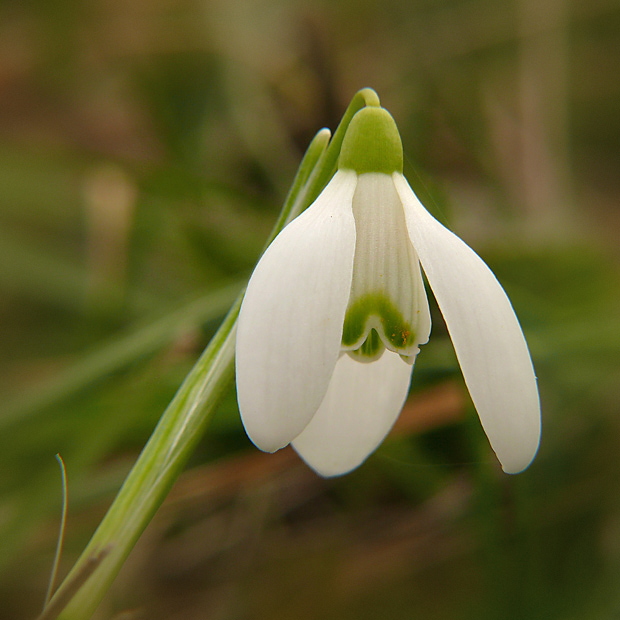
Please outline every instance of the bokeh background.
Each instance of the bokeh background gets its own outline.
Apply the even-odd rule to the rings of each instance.
[[[419,356],[409,401],[392,435],[362,467],[342,479],[320,480],[288,450],[270,456],[258,452],[243,434],[232,386],[190,464],[140,541],[98,612],[97,618],[208,619],[576,619],[620,619],[620,6],[616,0],[381,0],[305,2],[301,0],[4,0],[0,10],[0,619],[35,618],[44,603],[61,511],[60,475],[54,454],[62,453],[69,475],[69,514],[60,577],[64,576],[96,527],[165,407],[209,339],[255,263],[307,144],[320,126],[334,128],[356,89],[373,86],[400,126],[406,155],[406,174],[428,208],[474,247],[495,270],[513,301],[531,346],[543,403],[543,438],[538,458],[527,472],[515,477],[503,475],[481,431],[436,306],[433,335]]]

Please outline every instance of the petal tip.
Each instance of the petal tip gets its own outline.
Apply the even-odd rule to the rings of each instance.
[[[504,473],[512,475],[521,473],[528,469],[534,460],[538,452],[540,443],[540,435],[539,433],[534,444],[532,441],[532,447],[526,445],[527,449],[523,448],[516,450],[512,450],[510,455],[503,454],[501,459],[498,455]]]
[[[273,433],[265,433],[264,430],[250,429],[244,421],[242,416],[242,420],[247,435],[253,444],[261,451],[269,453],[273,453],[289,445],[290,439],[277,436]]]
[[[324,478],[333,478],[345,475],[356,469],[365,462],[369,455],[364,456],[361,460],[357,461],[353,464],[349,461],[345,464],[339,463],[337,459],[333,461],[326,459],[319,460],[306,458],[302,452],[295,447],[295,442],[290,443],[301,459],[318,475]]]

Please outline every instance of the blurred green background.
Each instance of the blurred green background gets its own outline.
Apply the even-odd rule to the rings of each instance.
[[[426,206],[485,257],[510,295],[530,343],[543,403],[543,438],[539,455],[529,470],[515,478],[503,475],[480,428],[436,307],[433,335],[418,358],[410,399],[391,437],[360,469],[342,478],[322,481],[287,450],[272,456],[258,452],[243,434],[232,388],[193,459],[138,545],[97,614],[97,618],[202,619],[607,619],[620,618],[620,52],[620,6],[616,0],[394,0],[352,2],[260,0],[4,0],[0,13],[0,619],[34,618],[43,606],[61,512],[60,476],[54,455],[60,451],[68,467],[70,508],[60,576],[64,576],[89,538],[174,392],[203,349],[255,263],[306,145],[320,126],[334,128],[356,89],[373,86],[400,126],[406,155],[405,172]]]

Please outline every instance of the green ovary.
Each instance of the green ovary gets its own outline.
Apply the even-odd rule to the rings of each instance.
[[[415,331],[389,299],[383,293],[372,293],[363,296],[352,303],[347,310],[343,327],[342,344],[345,348],[355,346],[363,337],[364,340],[356,351],[356,357],[373,358],[378,357],[384,345],[388,348],[397,352],[405,354],[415,345]],[[369,320],[376,317],[376,321],[372,324],[372,329],[367,329]]]

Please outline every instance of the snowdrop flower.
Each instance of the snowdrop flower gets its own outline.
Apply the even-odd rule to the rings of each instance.
[[[432,327],[420,262],[446,322],[467,387],[491,444],[506,473],[518,473],[528,466],[538,450],[540,431],[540,405],[534,370],[523,334],[508,298],[492,272],[473,250],[429,214],[402,175],[403,155],[400,136],[391,115],[381,107],[364,107],[350,122],[339,157],[338,171],[313,204],[283,229],[261,258],[251,278],[239,316],[236,349],[236,368],[238,401],[245,430],[257,447],[270,453],[290,444],[317,473],[328,477],[345,473],[360,465],[383,441],[399,414],[408,394],[413,365],[421,345],[427,342]]]

